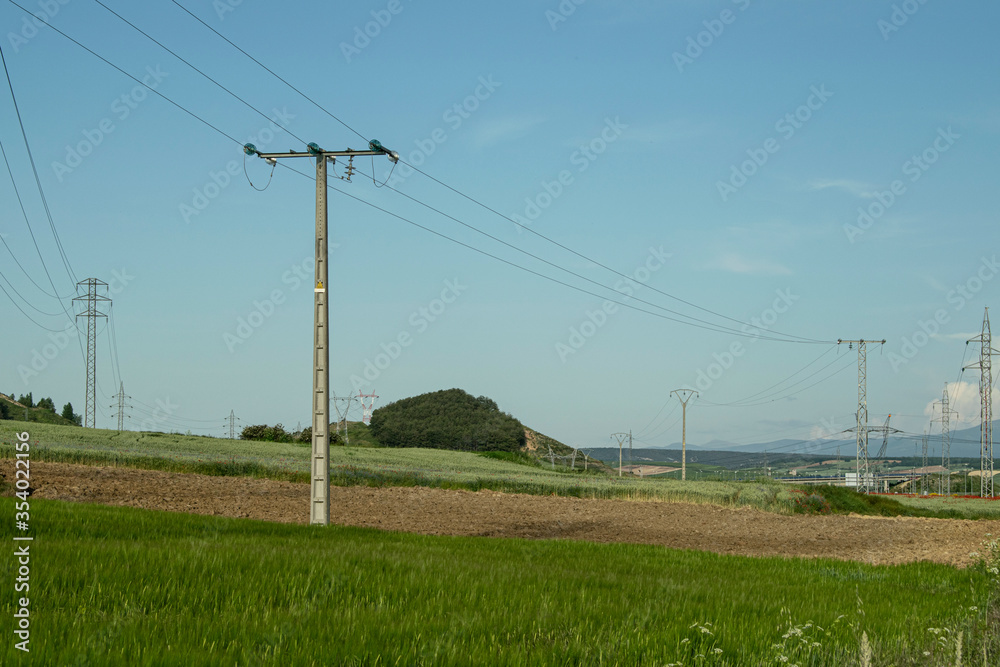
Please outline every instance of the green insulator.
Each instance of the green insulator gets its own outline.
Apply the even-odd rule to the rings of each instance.
[[[313,155],[319,155],[324,151],[315,143],[309,143],[307,146],[309,153]]]
[[[246,143],[243,148],[244,152],[248,155],[256,155],[258,152],[254,144],[250,143]]]
[[[387,152],[383,145],[376,139],[374,139],[369,142],[369,146],[370,150],[385,152]]]

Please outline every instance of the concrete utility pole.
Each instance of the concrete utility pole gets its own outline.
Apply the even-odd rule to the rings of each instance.
[[[991,400],[992,384],[991,357],[996,354],[1000,354],[997,350],[992,349],[990,325],[988,314],[988,308],[986,308],[983,322],[981,335],[971,339],[967,343],[979,342],[981,346],[980,360],[962,369],[977,369],[981,370],[980,387],[981,411],[981,497],[992,497],[994,493],[994,465],[992,441],[992,404]]]
[[[616,433],[612,434],[612,438],[617,440],[619,445],[619,477],[623,476],[622,475],[622,450],[625,439],[630,435],[624,432],[620,433]]]
[[[100,317],[108,318],[108,314],[98,311],[98,303],[106,302],[110,303],[111,299],[106,296],[108,283],[92,278],[77,283],[78,292],[81,286],[86,286],[86,295],[76,297],[72,301],[84,303],[84,312],[77,314],[77,318],[82,317],[87,318],[86,397],[84,415],[84,427],[96,428],[96,342],[97,332],[96,319]],[[98,294],[101,290],[105,294]]]
[[[628,433],[629,445],[629,453],[630,475],[633,471],[634,466],[633,459],[633,442],[631,428]]]
[[[885,344],[885,339],[879,340],[847,340],[839,339],[838,344],[846,343],[850,346],[858,345],[858,405],[856,429],[857,451],[856,465],[857,483],[857,489],[859,493],[870,493],[873,489],[873,481],[870,473],[868,457],[868,416],[866,386],[866,344]]]
[[[256,155],[274,165],[278,159],[293,158],[314,158],[316,173],[316,222],[315,262],[313,371],[311,485],[310,524],[328,525],[330,521],[329,468],[329,355],[328,255],[327,162],[335,162],[337,157],[372,156],[385,155],[394,163],[398,161],[398,155],[386,149],[376,140],[371,140],[368,150],[325,151],[314,143],[307,144],[307,152],[261,153],[251,144],[246,144],[243,151],[248,155]]]
[[[953,414],[958,417],[957,411],[950,409],[948,386],[946,381],[942,396],[942,400],[935,403],[941,405],[942,415],[940,419],[941,423],[942,441],[942,467],[945,469],[943,475],[942,493],[951,494],[950,451],[951,438],[950,431],[950,415]]]
[[[682,462],[681,477],[682,481],[686,480],[686,406],[691,397],[699,395],[697,391],[688,389],[673,390],[670,394],[676,394],[682,405]]]

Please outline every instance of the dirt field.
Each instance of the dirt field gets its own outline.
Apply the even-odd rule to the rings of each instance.
[[[340,524],[428,534],[641,543],[754,556],[823,557],[886,564],[925,560],[965,566],[987,533],[1000,534],[1000,522],[846,516],[782,516],[746,508],[734,509],[695,504],[583,499],[419,488],[331,487],[332,522]],[[275,481],[41,462],[31,463],[33,497],[305,524],[309,497],[309,485]],[[8,481],[13,479],[13,460],[2,460],[0,471]]]

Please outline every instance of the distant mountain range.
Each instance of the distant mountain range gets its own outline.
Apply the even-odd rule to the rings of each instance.
[[[745,453],[805,454],[835,456],[839,446],[841,456],[853,456],[856,450],[856,438],[851,437],[840,439],[819,439],[815,440],[785,439],[749,444],[739,444],[715,439],[703,444],[687,444],[688,451],[727,451]],[[951,456],[979,458],[980,453],[980,427],[976,426],[951,432]],[[921,435],[897,434],[889,437],[885,456],[910,457],[921,454]],[[928,456],[932,459],[940,457],[942,441],[940,432],[928,435]],[[869,436],[869,453],[873,458],[882,446],[882,435],[872,432]],[[1000,452],[996,442],[1000,437],[1000,430],[996,430],[999,420],[993,422],[995,447]],[[679,449],[681,444],[677,442],[659,449]]]

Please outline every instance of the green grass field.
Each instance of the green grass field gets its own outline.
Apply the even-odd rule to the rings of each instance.
[[[892,495],[888,496],[904,505],[936,511],[955,511],[967,518],[984,518],[1000,519],[1000,500],[988,500],[976,498],[965,498],[937,496],[914,497],[903,495]]]
[[[963,632],[963,665],[981,666],[983,641],[999,651],[995,637],[987,637],[990,586],[985,572],[923,563],[890,567],[831,561],[733,557],[650,546],[423,536],[353,528],[296,526],[32,499],[31,620],[30,660],[15,650],[9,634],[0,652],[2,664],[73,665],[517,665],[859,665],[862,632],[870,641],[874,665],[953,665],[958,631]],[[3,617],[11,619],[16,597],[10,585],[3,596]],[[14,558],[2,558],[4,581],[13,582]],[[12,518],[14,500],[1,498],[0,514]],[[4,519],[0,533],[10,545],[10,521]]]
[[[637,500],[669,500],[730,505],[747,505],[772,511],[792,512],[793,494],[786,487],[773,483],[683,482],[667,479],[640,479],[582,472],[550,468],[543,463],[541,467],[482,456],[474,453],[412,448],[331,447],[331,481],[340,485],[416,485],[449,488],[484,489],[537,494],[551,494],[595,498],[621,498]],[[32,443],[32,459],[122,466],[223,475],[250,475],[307,482],[310,448],[304,445],[233,440],[171,434],[123,432],[0,421],[0,457],[12,457],[15,433],[28,429]]]

